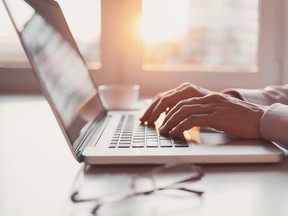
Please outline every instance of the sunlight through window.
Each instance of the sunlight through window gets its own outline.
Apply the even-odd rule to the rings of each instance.
[[[188,0],[177,1],[173,0],[160,0],[156,1],[150,0],[144,0],[143,3],[143,10],[142,14],[143,18],[141,28],[144,41],[149,43],[158,42],[178,40],[184,36],[188,29]],[[163,10],[159,10],[160,7]]]
[[[212,1],[206,0],[142,0],[142,20],[141,27],[144,49],[144,68],[148,69],[152,66],[169,66],[170,69],[181,68],[211,69],[214,70],[221,68],[222,72],[226,68],[232,68],[237,71],[257,71],[258,42],[258,28],[259,4],[258,0],[216,0]]]

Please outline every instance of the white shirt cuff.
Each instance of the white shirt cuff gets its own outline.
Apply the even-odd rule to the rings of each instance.
[[[281,104],[278,103],[271,105],[267,110],[262,117],[261,122],[260,128],[261,134],[263,138],[270,141],[274,141],[284,145],[288,146],[288,106]]]

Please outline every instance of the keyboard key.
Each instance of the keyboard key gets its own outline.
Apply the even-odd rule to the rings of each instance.
[[[169,139],[165,140],[160,140],[160,146],[163,147],[172,147],[173,146],[171,140],[167,140]]]
[[[116,148],[117,146],[117,144],[111,144],[110,143],[109,148]]]
[[[121,145],[119,142],[118,148],[130,148],[130,144],[125,143],[125,144],[122,143]]]
[[[188,143],[173,143],[174,145],[174,147],[189,147]]]
[[[145,146],[145,142],[133,142],[132,147],[135,148],[144,148]]]
[[[147,141],[146,144],[146,146],[150,148],[151,146],[153,148],[158,147],[158,142],[154,141]]]
[[[189,147],[187,141],[185,140],[172,140],[174,147]]]

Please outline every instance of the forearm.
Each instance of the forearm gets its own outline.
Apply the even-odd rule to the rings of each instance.
[[[288,125],[288,85],[282,86],[269,86],[263,89],[226,89],[221,92],[232,96],[255,104],[264,105],[269,107],[262,117],[260,125],[260,129],[262,137],[267,140],[276,142],[280,144],[285,145],[288,149],[288,135],[287,131]]]
[[[269,106],[275,103],[279,103],[283,104],[288,105],[288,85],[283,85],[285,86],[269,86],[263,89],[226,89],[220,92],[231,95],[240,99],[250,102],[267,106]]]

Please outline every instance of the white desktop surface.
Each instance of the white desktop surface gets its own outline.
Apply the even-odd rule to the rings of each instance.
[[[34,96],[0,96],[0,215],[7,216],[18,215],[37,216],[54,215],[52,216],[75,215],[81,209],[70,201],[70,193],[74,178],[83,165],[76,162],[71,153],[48,105],[42,97]],[[288,216],[288,160],[286,158],[281,164],[212,165],[202,165],[205,175],[201,181],[195,183],[195,189],[200,189],[205,191],[202,198],[188,199],[184,200],[176,197],[139,197],[118,203],[116,207],[108,209],[109,215],[218,215],[281,216]],[[99,168],[109,173],[110,167]],[[86,210],[81,208],[85,215]],[[123,166],[123,173],[126,168]],[[141,201],[146,200],[146,204]]]

